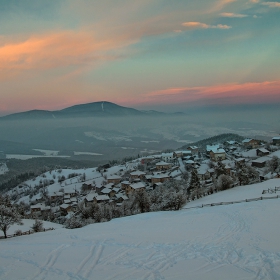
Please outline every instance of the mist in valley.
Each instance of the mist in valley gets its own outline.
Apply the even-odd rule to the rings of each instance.
[[[279,133],[279,113],[277,108],[261,108],[261,115],[259,110],[241,109],[212,108],[211,110],[189,110],[183,113],[173,114],[163,114],[155,116],[96,117],[59,118],[49,119],[0,121],[0,150],[7,155],[12,154],[42,156],[63,156],[78,160],[92,160],[96,162],[100,162],[127,157],[142,155],[155,154],[167,149],[177,149],[187,144],[193,143],[199,140],[223,133],[235,133],[245,137],[253,137],[264,140],[268,140]]]

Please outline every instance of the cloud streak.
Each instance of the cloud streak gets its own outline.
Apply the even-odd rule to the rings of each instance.
[[[160,100],[164,103],[174,103],[172,104],[181,103],[198,104],[202,103],[215,104],[217,105],[226,103],[230,100],[229,104],[259,103],[280,102],[280,81],[274,81],[270,82],[255,83],[233,84],[229,84],[215,85],[207,87],[195,87],[171,88],[151,92],[145,95],[147,103]]]
[[[244,14],[230,13],[223,13],[219,14],[223,17],[234,18],[244,18],[249,16]]]
[[[78,32],[70,31],[60,31],[62,32],[51,33],[38,36],[32,36],[24,40],[13,42],[7,42],[0,47],[0,70],[15,70],[19,71],[23,70],[36,69],[42,70],[52,68],[63,67],[76,65],[85,65],[97,61],[114,59],[118,54],[108,53],[109,51],[126,46],[134,42],[134,41],[124,36],[116,37],[110,37],[106,39],[100,39],[93,35],[92,33],[83,31]]]
[[[228,29],[232,28],[231,26],[219,24],[217,25],[209,25],[204,23],[198,22],[186,22],[182,23],[182,26],[186,27],[187,30],[200,29]]]
[[[279,8],[280,8],[280,2],[263,2],[262,5],[265,5],[271,8],[276,8],[274,7]]]

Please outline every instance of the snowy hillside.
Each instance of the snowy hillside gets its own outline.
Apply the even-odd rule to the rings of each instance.
[[[279,211],[280,207],[280,199],[271,199],[253,202],[169,212],[159,212],[142,214],[125,218],[115,219],[107,223],[93,224],[80,229],[70,230],[62,229],[4,240],[0,240],[1,245],[0,258],[0,279],[137,279],[190,279],[194,280],[241,279],[269,279],[276,280],[280,279],[280,245],[279,241],[280,223]],[[226,197],[230,200],[259,197],[263,189],[280,185],[280,179],[265,182],[261,184],[239,187],[208,196],[193,202],[198,204],[224,200]]]

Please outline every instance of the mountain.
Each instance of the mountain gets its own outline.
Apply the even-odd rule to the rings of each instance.
[[[156,115],[160,115],[165,113],[154,111],[142,111],[131,108],[120,106],[116,104],[110,102],[104,101],[99,101],[101,102],[96,102],[84,104],[75,105],[64,109],[55,111],[37,110],[32,110],[30,111],[11,114],[0,118],[0,120],[38,119],[66,118],[85,117],[91,117],[126,116],[135,116]]]

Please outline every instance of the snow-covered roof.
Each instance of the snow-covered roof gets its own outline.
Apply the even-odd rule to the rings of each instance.
[[[156,166],[168,166],[172,164],[168,163],[167,163],[163,161],[156,163]]]
[[[203,164],[197,169],[197,173],[201,175],[202,175],[208,172],[209,166],[207,164]]]
[[[105,201],[110,199],[108,195],[100,195],[96,196],[97,201]]]
[[[115,195],[117,199],[118,198],[124,198],[122,199],[126,200],[129,198],[124,194],[120,193]]]
[[[113,189],[105,188],[100,191],[104,194],[109,194],[112,190]]]
[[[271,138],[274,140],[280,140],[280,137],[278,136],[276,137]]]
[[[198,147],[196,146],[190,146],[187,148],[193,149],[191,150],[198,149]]]
[[[241,142],[244,143],[248,143],[254,139],[248,138],[246,139],[245,139]]]
[[[131,183],[128,181],[122,181],[121,184],[128,185]]]
[[[116,192],[116,193],[120,191],[120,188],[114,187],[116,188],[111,189]]]
[[[114,185],[114,183],[109,183],[105,185],[105,188],[112,188]]]
[[[226,141],[226,143],[230,144],[228,145],[233,145],[237,142],[233,140],[231,141]]]
[[[68,190],[65,190],[64,193],[67,194],[73,194],[77,192],[73,189],[71,190],[72,189]]]
[[[261,148],[257,149],[257,150],[263,153],[268,153],[270,152],[266,149],[264,148]]]
[[[33,209],[37,209],[40,208],[41,210],[42,211],[51,209],[50,208],[50,206],[45,206],[45,203],[39,203],[35,205],[33,205],[29,208]]]
[[[132,176],[139,176],[147,174],[146,173],[138,170],[136,171],[135,171],[129,174]]]
[[[164,157],[173,157],[173,153],[162,153],[161,156]]]
[[[121,177],[117,175],[108,175],[107,178],[108,180],[121,179]]]
[[[169,178],[169,175],[167,174],[155,174],[157,175],[153,175],[152,178],[160,179],[163,178]]]
[[[94,198],[98,196],[99,195],[95,192],[92,191],[88,194],[87,195],[85,198],[87,201],[93,201]]]
[[[141,182],[139,182],[137,183],[131,184],[131,188],[136,189],[145,188],[145,184]]]
[[[207,145],[206,148],[207,152],[210,152],[212,150],[216,150],[220,148],[220,145],[218,144],[216,145]]]
[[[211,151],[216,154],[220,154],[225,153],[225,150],[221,148],[217,148],[219,149],[212,149]]]
[[[265,163],[267,161],[271,159],[267,157],[261,157],[257,159],[252,161],[253,162],[261,163]]]
[[[71,205],[67,204],[64,204],[60,205],[60,208],[64,209],[64,210],[68,208],[69,207],[71,207]]]

